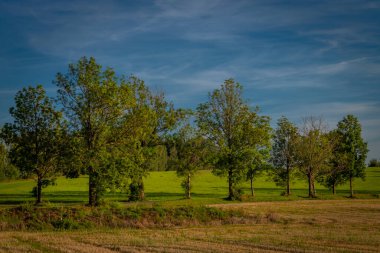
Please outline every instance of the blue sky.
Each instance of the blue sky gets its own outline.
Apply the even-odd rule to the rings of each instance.
[[[369,158],[380,158],[380,2],[363,0],[275,1],[231,1],[227,0],[157,1],[12,1],[0,0],[0,124],[11,120],[7,110],[13,103],[13,97],[20,88],[28,85],[43,84],[51,96],[55,96],[55,88],[52,81],[57,72],[65,72],[68,64],[76,61],[82,56],[94,56],[101,65],[113,67],[118,74],[136,75],[145,81],[152,89],[164,91],[177,107],[195,108],[197,104],[206,100],[208,92],[217,87],[227,78],[233,78],[244,86],[244,94],[253,106],[259,105],[263,114],[271,116],[273,125],[282,114],[299,124],[303,116],[324,116],[330,128],[334,128],[339,120],[349,113],[356,115],[362,123],[364,137],[370,148]]]

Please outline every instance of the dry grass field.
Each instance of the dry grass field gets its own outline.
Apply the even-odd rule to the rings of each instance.
[[[380,252],[380,200],[376,199],[366,200],[328,200],[248,203],[221,205],[213,205],[222,208],[243,209],[255,216],[256,223],[229,225],[222,225],[216,222],[214,226],[200,227],[181,227],[165,229],[124,229],[54,232],[0,232],[0,252],[237,252]]]

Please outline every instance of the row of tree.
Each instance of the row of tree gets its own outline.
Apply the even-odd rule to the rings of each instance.
[[[315,197],[315,182],[316,180],[332,190],[334,195],[336,191],[336,187],[349,181],[350,185],[350,196],[353,197],[353,178],[358,177],[364,179],[366,166],[365,161],[368,150],[367,145],[363,140],[361,136],[361,126],[357,118],[352,115],[347,115],[338,124],[336,130],[328,131],[322,119],[313,117],[305,118],[300,129],[283,117],[279,119],[273,140],[272,160],[273,166],[271,171],[274,179],[277,184],[286,186],[286,195],[290,195],[290,183],[293,178],[300,174],[307,178],[309,186],[309,197]]]
[[[3,126],[1,130],[2,148],[8,154],[4,159],[8,167],[15,165],[23,177],[34,175],[37,180],[36,193],[37,203],[41,202],[42,188],[52,184],[57,175],[63,174],[69,177],[76,177],[82,174],[89,175],[89,205],[97,205],[103,193],[107,191],[119,190],[128,192],[131,200],[144,200],[144,188],[143,179],[150,171],[163,164],[175,169],[184,179],[182,184],[187,197],[191,198],[191,180],[196,171],[202,168],[211,168],[215,174],[226,177],[228,181],[228,199],[238,199],[241,194],[240,183],[249,178],[253,195],[253,182],[256,175],[264,170],[268,170],[277,184],[286,187],[286,194],[290,194],[290,184],[295,174],[303,174],[309,183],[309,197],[315,197],[314,181],[318,180],[335,191],[336,186],[349,180],[353,195],[352,180],[356,177],[364,177],[367,146],[361,136],[361,127],[356,117],[349,115],[339,122],[337,129],[328,132],[321,119],[311,117],[304,120],[302,127],[298,128],[284,117],[279,120],[276,131],[272,131],[269,117],[259,115],[259,108],[251,109],[242,96],[242,86],[231,79],[226,80],[222,86],[209,94],[208,101],[199,105],[195,111],[174,108],[173,104],[166,101],[163,93],[152,93],[141,79],[134,77],[118,77],[111,68],[104,69],[92,58],[83,57],[75,64],[70,64],[66,74],[58,73],[54,82],[58,89],[56,98],[49,98],[42,86],[24,88],[15,95],[15,106],[9,110],[14,121]]]

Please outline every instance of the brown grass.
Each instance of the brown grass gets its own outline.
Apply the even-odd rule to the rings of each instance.
[[[256,224],[223,225],[217,224],[212,226],[159,229],[116,229],[97,231],[93,230],[69,232],[0,232],[0,252],[237,252],[376,252],[380,252],[380,200],[330,200],[328,201],[303,201],[232,204],[228,205],[218,205],[219,208],[236,209],[241,209],[255,217]]]

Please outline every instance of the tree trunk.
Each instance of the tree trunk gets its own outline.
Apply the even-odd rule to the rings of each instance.
[[[250,179],[251,194],[251,196],[254,196],[253,180],[252,176]]]
[[[139,178],[138,187],[139,192],[138,195],[138,199],[141,201],[143,201],[145,198],[144,185],[143,178],[141,177]]]
[[[336,189],[335,182],[332,186],[333,195],[337,194],[336,193]]]
[[[353,178],[354,177],[350,176],[350,196],[352,199],[354,195],[353,188]]]
[[[95,177],[93,170],[94,169],[90,166],[88,169],[89,179],[89,206],[95,206],[98,204],[97,197]]]
[[[41,203],[42,187],[42,180],[40,176],[38,176],[37,183],[37,195],[36,204],[40,204]]]
[[[309,191],[309,196],[310,198],[314,198],[315,197],[314,184],[312,177],[312,175],[313,174],[309,173],[308,173],[307,177],[308,175]]]
[[[187,179],[187,186],[186,190],[187,198],[190,199],[191,197],[191,178],[190,174],[188,174]]]
[[[233,186],[232,171],[231,167],[228,172],[228,177],[229,191],[229,195],[228,199],[233,200],[235,196],[234,197]]]
[[[286,195],[289,196],[290,194],[290,171],[288,165],[287,168],[287,182]]]

